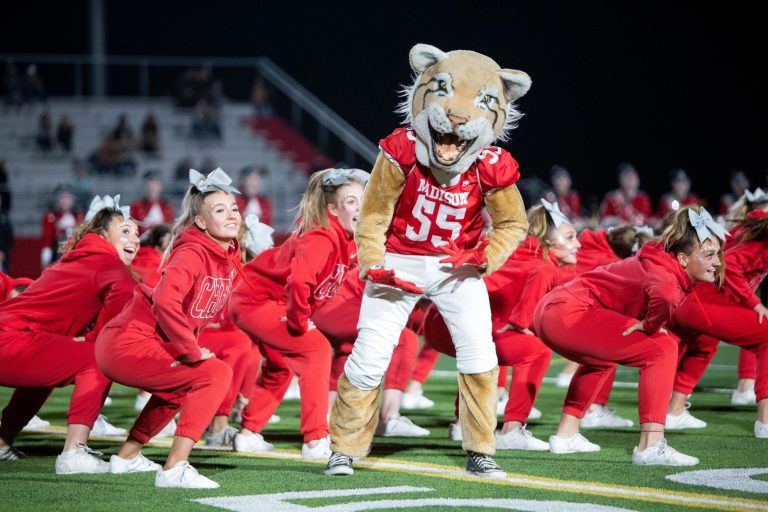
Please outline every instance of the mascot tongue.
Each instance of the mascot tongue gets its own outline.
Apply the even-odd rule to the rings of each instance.
[[[459,137],[453,134],[439,134],[434,139],[436,152],[439,159],[447,163],[451,163],[457,160],[466,148],[468,141],[461,140]]]

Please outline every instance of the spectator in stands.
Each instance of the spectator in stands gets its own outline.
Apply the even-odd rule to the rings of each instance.
[[[623,221],[628,222],[633,225],[642,226],[652,221],[653,212],[649,196],[644,192],[640,190],[640,178],[634,166],[628,163],[620,163],[618,171],[619,188],[606,194],[600,207],[600,221],[603,226],[615,225]]]
[[[141,127],[140,143],[139,145],[142,152],[148,156],[156,156],[159,150],[159,128],[155,117],[152,113],[148,113],[144,120]]]
[[[38,149],[45,152],[52,150],[54,146],[54,140],[52,126],[49,113],[44,111],[40,116],[38,122],[38,127],[35,140]]]
[[[174,175],[176,181],[184,181],[184,186],[188,185],[189,168],[190,169],[195,167],[192,160],[188,155],[179,161],[176,165]],[[197,168],[200,169],[200,172],[207,173],[202,166]]]
[[[262,223],[271,226],[273,225],[271,200],[261,193],[263,180],[268,174],[268,170],[256,166],[250,165],[243,168],[240,172],[239,190],[241,191],[241,195],[236,196],[236,198],[241,215],[245,218],[250,214],[256,215]]]
[[[86,211],[93,197],[93,184],[92,179],[87,170],[86,162],[79,159],[74,159],[72,163],[72,190],[75,201],[75,209],[79,210]]]
[[[581,199],[579,193],[572,189],[572,180],[569,171],[565,168],[559,165],[554,165],[550,171],[550,181],[553,188],[545,194],[545,199],[551,203],[557,202],[562,213],[563,213],[571,219],[582,218],[581,203]]]
[[[177,107],[194,107],[202,99],[207,98],[210,87],[210,81],[207,70],[202,67],[194,67],[186,70],[179,80],[177,86]]]
[[[202,162],[199,168],[202,173],[208,174],[214,170],[218,167],[216,163],[212,157],[206,156]]]
[[[72,146],[72,141],[74,133],[74,128],[70,121],[68,114],[62,114],[56,129],[56,139],[59,146],[62,150],[68,153],[71,152]]]
[[[7,71],[5,82],[5,89],[6,93],[5,98],[5,105],[10,108],[15,106],[17,110],[22,106],[23,102],[22,82],[21,81],[18,68],[14,63],[6,67]]]
[[[681,207],[690,205],[701,204],[700,198],[695,194],[690,191],[691,187],[691,181],[684,169],[673,169],[670,174],[671,182],[671,191],[663,195],[660,200],[657,212],[657,218],[662,219],[670,212],[679,210]]]
[[[11,207],[11,195],[8,172],[6,166],[5,160],[0,160],[0,212],[7,213]]]
[[[729,210],[734,203],[743,196],[750,185],[749,180],[744,171],[739,169],[734,169],[731,173],[730,186],[731,192],[725,194],[720,198],[719,211],[720,215],[727,215]]]
[[[135,140],[134,133],[128,122],[126,114],[121,114],[118,119],[118,122],[112,132],[112,136],[120,145],[122,151],[132,151],[135,146]]]
[[[83,212],[74,209],[74,198],[71,187],[67,185],[58,185],[54,191],[55,203],[52,208],[43,215],[42,222],[42,236],[41,267],[45,268],[59,257],[59,244],[65,241],[72,235],[74,228],[84,220]]]
[[[43,83],[37,72],[37,66],[34,64],[30,64],[27,68],[25,77],[22,82],[22,102],[26,104],[43,103],[47,102]]]
[[[199,140],[220,140],[222,135],[218,115],[218,109],[210,104],[205,100],[200,100],[195,108],[195,112],[192,119],[191,130],[192,137]]]
[[[141,199],[131,204],[131,218],[140,225],[140,233],[161,224],[173,224],[174,218],[174,212],[173,205],[162,197],[163,187],[162,174],[157,170],[148,170],[144,175],[144,197]]]
[[[268,117],[274,115],[274,110],[270,102],[270,92],[265,82],[262,78],[256,78],[253,83],[250,94],[251,103],[254,109],[254,115],[260,117]]]
[[[10,252],[15,240],[12,225],[9,216],[4,209],[3,204],[3,198],[0,194],[0,271],[8,275],[9,271]],[[0,297],[0,301],[2,301],[3,297]]]

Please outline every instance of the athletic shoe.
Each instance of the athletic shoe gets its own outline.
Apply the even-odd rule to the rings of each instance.
[[[72,474],[108,473],[110,470],[110,464],[100,458],[104,454],[92,450],[86,446],[82,446],[79,448],[61,453],[57,458],[55,464],[55,471],[57,475]]]
[[[701,429],[707,426],[706,422],[697,418],[690,414],[686,408],[680,415],[674,416],[667,413],[666,420],[665,429],[670,430],[695,429]]]
[[[449,434],[449,438],[453,441],[463,442],[461,427],[460,423],[456,422],[457,423],[450,423],[448,429]]]
[[[530,412],[527,418],[527,421],[537,420],[541,418],[542,416],[542,412],[536,408],[534,407],[533,407]]]
[[[306,461],[317,460],[328,460],[332,454],[330,447],[330,439],[327,437],[318,440],[318,444],[314,448],[310,448],[307,443],[303,443],[301,452],[302,459]]]
[[[280,422],[281,421],[281,417],[277,415],[273,414],[268,421],[268,424],[276,424]]]
[[[401,399],[401,408],[406,409],[412,410],[417,409],[429,409],[434,406],[434,402],[423,395],[421,391],[418,394],[404,393]]]
[[[561,388],[569,388],[570,384],[573,377],[573,373],[569,374],[559,373],[556,379],[556,387]]]
[[[699,459],[694,457],[683,454],[668,445],[664,438],[653,445],[648,447],[644,451],[639,451],[637,447],[633,448],[632,463],[638,465],[654,465],[677,466],[693,466],[699,464]]]
[[[754,389],[748,389],[748,390],[741,392],[734,390],[731,399],[731,405],[756,405],[756,395]]]
[[[754,425],[754,434],[756,438],[768,438],[768,423],[763,423],[756,421]]]
[[[429,436],[430,430],[415,425],[408,417],[399,415],[392,416],[386,423],[379,422],[374,435],[386,437],[424,437]]]
[[[506,477],[506,474],[494,460],[491,456],[471,451],[467,451],[466,471],[471,475],[491,479],[502,479]]]
[[[580,426],[584,428],[617,427],[630,427],[634,424],[632,420],[626,419],[618,416],[613,408],[600,405],[597,405],[594,409],[588,410],[584,417],[582,418]]]
[[[329,458],[323,473],[327,476],[346,475],[354,475],[354,470],[352,466],[352,458],[343,454],[336,452],[332,452]]]
[[[11,446],[9,446],[4,448],[0,448],[0,461],[12,461],[19,460],[25,458],[25,454],[15,449]]]
[[[151,394],[137,394],[134,403],[134,409],[137,411],[142,411],[148,402],[151,397]]]
[[[175,419],[172,418],[170,422],[158,433],[154,437],[153,439],[172,437],[174,437],[177,426]]]
[[[505,392],[505,394],[499,397],[496,407],[496,412],[497,416],[503,416],[505,411],[506,406],[508,401],[508,397]]]
[[[289,387],[284,395],[283,400],[300,400],[300,390],[297,382],[293,382]]]
[[[50,422],[42,419],[38,416],[34,415],[22,430],[35,430],[42,429],[46,428],[50,426]]]
[[[564,438],[554,435],[549,437],[549,451],[553,454],[568,454],[577,453],[596,452],[601,450],[600,446],[587,440],[584,436],[577,432],[569,438]]]
[[[228,447],[233,445],[234,437],[239,432],[235,427],[227,426],[218,432],[214,433],[206,431],[204,435],[204,439],[207,446],[216,447]]]
[[[113,402],[111,398],[112,397],[107,396],[104,401],[103,406],[111,406]]]
[[[199,474],[195,468],[190,465],[188,461],[181,461],[168,470],[158,469],[156,474],[155,483],[155,487],[164,488],[210,489],[219,488],[219,484]]]
[[[265,441],[261,434],[257,433],[253,433],[249,435],[245,435],[238,433],[234,437],[234,441],[233,443],[235,452],[248,453],[264,453],[273,450],[273,445]]]
[[[498,432],[495,434],[496,442],[496,448],[500,450],[514,450],[537,451],[545,451],[549,450],[549,444],[536,438],[523,426],[515,428],[511,431],[505,434]]]
[[[99,414],[90,433],[91,436],[101,437],[120,436],[127,434],[127,430],[122,428],[116,427],[109,423],[106,416]]]
[[[116,474],[156,471],[162,469],[161,465],[151,461],[139,453],[139,455],[132,459],[126,459],[122,458],[117,455],[112,455],[110,459],[110,468],[109,473]]]

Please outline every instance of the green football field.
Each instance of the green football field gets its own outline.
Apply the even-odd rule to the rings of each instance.
[[[466,476],[463,471],[464,457],[459,444],[447,439],[447,424],[452,421],[456,377],[432,376],[426,384],[425,394],[437,402],[433,410],[405,413],[419,425],[431,429],[431,437],[419,439],[376,438],[371,456],[359,463],[353,477],[324,477],[321,464],[300,461],[301,438],[298,432],[299,402],[284,402],[278,411],[283,421],[265,428],[264,437],[276,445],[276,452],[266,456],[252,456],[202,449],[193,452],[192,465],[221,484],[221,489],[195,491],[154,489],[154,474],[55,476],[54,462],[63,442],[61,434],[23,433],[15,445],[29,456],[19,462],[0,462],[0,511],[44,510],[71,511],[110,510],[131,511],[222,510],[284,512],[306,510],[338,511],[365,510],[521,510],[544,511],[617,510],[768,510],[768,441],[753,438],[754,407],[732,407],[725,389],[735,387],[737,350],[724,345],[694,396],[692,412],[709,423],[707,429],[667,434],[670,445],[702,460],[700,465],[692,468],[638,467],[631,465],[631,451],[638,438],[638,428],[582,431],[588,439],[601,445],[601,452],[561,456],[529,452],[499,452],[495,458],[508,473],[507,479],[493,482]],[[556,388],[548,377],[536,405],[545,415],[528,427],[538,438],[546,440],[555,430],[565,390]],[[637,371],[620,368],[610,404],[623,416],[637,420],[635,383]],[[128,428],[134,418],[132,390],[115,385],[111,394],[115,403],[103,410],[113,424]],[[39,415],[63,431],[69,390],[57,390]],[[119,440],[92,440],[89,445],[109,456],[117,451]],[[167,447],[146,447],[144,454],[162,463]],[[556,356],[548,376],[553,377],[565,362]],[[438,369],[452,370],[453,360],[441,359]],[[0,387],[0,401],[5,404],[11,391]]]

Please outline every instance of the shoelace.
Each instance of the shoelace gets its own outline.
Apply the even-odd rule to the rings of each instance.
[[[98,457],[99,458],[103,457],[103,452],[101,452],[93,450],[86,445],[82,444],[78,444],[76,449],[82,449],[86,454]]]
[[[180,479],[182,482],[192,480],[199,476],[198,471],[191,464],[187,463],[184,467]]]
[[[333,452],[328,462],[328,467],[334,467],[340,465],[351,465],[351,458],[347,456],[337,452]]]
[[[529,439],[533,437],[533,435],[529,430],[528,432],[525,426],[521,426],[523,427],[520,427],[520,433],[527,439]]]
[[[494,461],[492,457],[474,452],[469,452],[469,456],[477,467],[484,471],[491,470],[501,470],[500,466]]]

